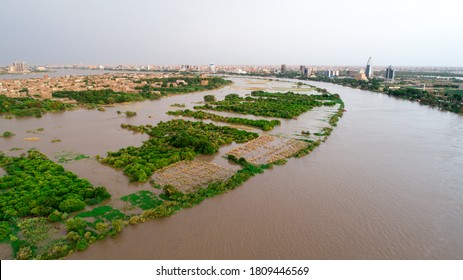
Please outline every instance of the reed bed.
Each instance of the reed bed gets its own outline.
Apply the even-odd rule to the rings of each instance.
[[[170,185],[185,193],[190,192],[200,187],[205,187],[212,182],[225,180],[231,177],[235,172],[230,169],[222,167],[216,164],[197,160],[191,161],[182,161],[168,166],[155,172],[153,176],[155,183],[162,186],[166,185]]]
[[[256,165],[273,163],[280,160],[294,156],[297,153],[301,150],[307,147],[308,143],[293,139],[288,139],[266,135],[264,135],[245,144],[227,153],[228,154],[239,158],[243,157],[249,162]]]

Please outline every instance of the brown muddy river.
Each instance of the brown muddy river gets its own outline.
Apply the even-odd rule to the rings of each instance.
[[[311,83],[341,95],[347,110],[328,140],[309,155],[299,159],[290,159],[286,165],[276,167],[252,178],[231,192],[205,201],[199,205],[182,211],[170,217],[126,227],[118,238],[96,242],[85,251],[70,255],[68,259],[463,259],[463,132],[463,116],[437,110],[411,102],[396,99],[380,94],[321,83]],[[179,109],[168,105],[175,103],[184,103],[190,108],[206,94],[214,94],[220,99],[228,93],[248,94],[254,88],[281,90],[295,84],[234,78],[234,86],[213,91],[178,96],[109,108],[104,112],[84,110],[45,115],[40,119],[30,118],[24,119],[0,120],[0,131],[10,130],[17,135],[9,139],[0,139],[0,150],[7,151],[15,147],[24,149],[6,153],[14,156],[34,147],[45,153],[52,159],[63,151],[93,156],[130,145],[139,146],[146,136],[121,129],[120,123],[151,124],[171,118],[164,112]],[[140,189],[150,189],[149,184],[130,184],[122,172],[102,165],[91,158],[63,164],[70,170],[94,183],[105,185],[113,196],[111,203],[117,204],[117,198]],[[314,133],[324,126],[332,108],[317,108],[295,120],[285,121],[270,134],[294,135],[308,129]],[[137,111],[137,117],[129,118],[115,114],[117,110]],[[203,158],[224,165],[226,161],[216,156]],[[231,145],[221,149],[221,153],[233,149]],[[39,137],[37,141],[23,141],[31,137]],[[61,139],[60,143],[51,143],[51,139]]]

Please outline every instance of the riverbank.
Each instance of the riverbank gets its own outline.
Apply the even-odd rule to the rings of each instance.
[[[463,113],[463,91],[458,90],[454,90],[450,92],[440,92],[434,93],[422,89],[407,87],[401,87],[400,85],[388,84],[375,79],[367,81],[360,81],[350,78],[332,78],[319,77],[315,78],[300,79],[310,81],[327,82],[344,86],[381,93],[398,98],[417,102],[421,104],[436,107],[442,110],[460,114]]]
[[[380,93],[406,100],[414,101],[427,106],[436,107],[442,110],[459,114],[463,113],[463,90],[455,88],[446,89],[441,87],[443,85],[438,85],[442,89],[437,91],[431,91],[421,88],[406,86],[404,87],[399,84],[390,84],[378,79],[364,80],[356,80],[352,78],[346,77],[339,78],[335,77],[332,78],[321,76],[306,78],[308,77],[300,77],[296,72],[292,72],[289,78],[301,80],[302,81],[313,81],[329,83],[345,86],[356,89],[360,89]],[[287,79],[288,77],[284,76],[274,75],[259,76],[253,75],[241,74],[238,76],[268,79]]]

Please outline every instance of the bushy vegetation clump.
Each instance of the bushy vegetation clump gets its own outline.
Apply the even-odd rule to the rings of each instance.
[[[99,90],[73,91],[61,91],[53,92],[52,96],[56,98],[67,98],[72,99],[84,104],[98,104],[102,105],[107,104],[121,103],[128,102],[141,101],[145,100],[145,96],[135,93],[117,92],[110,89],[103,89]]]
[[[126,111],[125,113],[127,117],[132,117],[137,115],[137,113],[133,111]]]
[[[14,136],[16,135],[14,133],[9,131],[5,131],[1,136],[5,138],[8,138]]]
[[[74,174],[65,170],[62,166],[51,161],[43,154],[34,150],[30,150],[27,155],[18,157],[0,157],[0,165],[6,170],[7,174],[0,178],[0,189],[4,190],[0,194],[0,221],[7,221],[11,219],[29,216],[47,217],[55,211],[64,212],[74,212],[83,209],[87,203],[93,203],[98,202],[111,197],[104,187],[94,187],[88,180],[79,178]]]
[[[282,123],[278,120],[254,120],[245,118],[231,117],[226,117],[206,112],[200,110],[196,111],[185,109],[187,110],[170,111],[166,113],[170,115],[179,116],[192,117],[196,119],[209,119],[215,121],[236,124],[240,124],[259,128],[265,131],[271,130],[276,126]]]
[[[211,102],[216,101],[216,97],[213,95],[205,95],[204,97],[204,101],[207,102]]]
[[[41,117],[43,113],[48,112],[54,112],[63,111],[69,108],[73,108],[73,105],[67,104],[61,103],[63,102],[47,99],[36,99],[29,97],[25,97],[11,98],[0,94],[0,114],[9,114],[13,115],[17,117],[26,117],[30,116]]]
[[[320,95],[314,95],[298,94],[290,92],[284,93],[272,93],[261,91],[253,91],[250,96],[242,97],[236,94],[228,94],[223,101],[210,102],[204,105],[193,107],[196,109],[203,109],[219,111],[228,111],[243,114],[251,114],[257,116],[278,117],[288,119],[294,118],[314,107],[326,105],[325,106],[334,105],[334,102],[325,102],[328,101],[333,101],[340,97],[328,93],[324,93]]]
[[[117,168],[123,168],[125,174],[133,181],[145,182],[152,175],[154,171],[176,162],[183,160],[191,160],[198,154],[212,154],[216,153],[221,145],[225,144],[229,144],[233,142],[242,143],[256,138],[258,134],[232,128],[218,126],[201,122],[194,122],[182,120],[172,120],[167,122],[161,122],[156,126],[144,126],[122,125],[122,127],[133,131],[146,133],[150,136],[149,140],[145,141],[141,147],[135,147],[131,146],[121,149],[116,152],[108,152],[108,156],[100,161],[104,163]]]
[[[170,77],[168,78],[159,78],[141,79],[137,82],[146,82],[146,84],[135,88],[143,94],[143,93],[147,94],[155,92],[159,92],[160,95],[163,96],[170,94],[179,94],[188,93],[205,90],[210,90],[219,88],[228,85],[232,84],[232,81],[224,79],[220,77],[209,77],[205,78],[197,77]]]

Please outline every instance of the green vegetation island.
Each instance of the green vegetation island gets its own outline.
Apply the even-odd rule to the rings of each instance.
[[[105,186],[94,186],[87,180],[65,170],[61,164],[71,160],[86,159],[86,155],[62,154],[55,163],[38,150],[33,149],[15,157],[0,153],[0,165],[7,173],[0,178],[0,242],[11,244],[13,257],[17,259],[61,259],[74,252],[87,249],[91,244],[108,237],[114,238],[127,226],[170,216],[186,208],[193,207],[206,199],[231,191],[252,177],[278,165],[284,164],[289,158],[305,156],[326,140],[344,113],[344,105],[340,97],[318,89],[319,94],[308,95],[289,92],[275,93],[256,91],[245,97],[230,93],[222,100],[208,96],[205,104],[192,110],[179,110],[167,114],[256,127],[267,132],[261,134],[227,126],[181,119],[174,119],[152,125],[121,124],[122,128],[138,133],[148,134],[149,138],[139,147],[130,146],[114,152],[109,151],[105,157],[97,156],[99,162],[122,172],[133,182],[149,182],[152,190],[136,190],[121,197],[111,197]],[[222,111],[293,120],[314,107],[333,107],[324,128],[313,134],[302,131],[298,138],[275,136],[266,133],[280,124],[279,120],[237,118],[226,117],[204,111]],[[216,155],[220,153],[220,148],[234,142],[236,147],[222,156],[239,169],[232,169],[198,159],[198,155]],[[108,100],[105,94],[99,99],[81,99],[90,101]],[[110,201],[121,202],[115,204]],[[122,203],[126,205],[116,207]]]
[[[278,120],[253,120],[244,118],[232,117],[226,117],[214,114],[199,110],[197,111],[187,109],[185,110],[170,111],[166,113],[174,116],[178,116],[191,117],[197,119],[209,119],[215,121],[228,123],[233,124],[239,124],[258,128],[264,131],[272,130],[276,126],[282,123]]]

